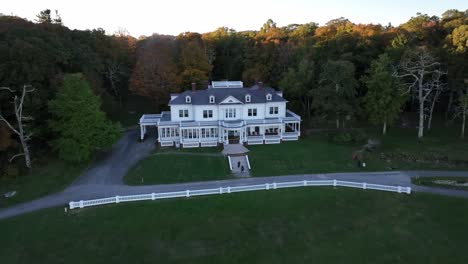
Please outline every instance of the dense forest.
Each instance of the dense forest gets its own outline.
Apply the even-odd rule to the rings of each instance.
[[[0,147],[1,174],[14,174],[21,168],[33,166],[34,160],[53,154],[72,163],[90,159],[94,150],[108,147],[118,139],[119,127],[115,112],[135,111],[129,108],[129,98],[137,96],[152,103],[147,111],[158,112],[166,108],[170,93],[190,88],[190,83],[195,82],[201,90],[212,80],[242,80],[248,86],[260,81],[269,86],[282,89],[290,107],[311,124],[331,125],[336,128],[345,128],[361,122],[382,126],[382,133],[405,112],[415,113],[419,137],[424,137],[424,129],[430,129],[433,113],[441,113],[448,120],[463,128],[468,110],[468,11],[448,10],[439,17],[419,13],[400,26],[367,24],[356,24],[344,18],[334,19],[321,26],[316,23],[296,24],[280,27],[272,20],[268,20],[259,30],[238,32],[224,27],[208,33],[185,32],[177,36],[157,35],[136,38],[123,31],[110,34],[99,28],[92,30],[71,30],[64,25],[58,13],[44,9],[33,22],[14,16],[0,15]]]

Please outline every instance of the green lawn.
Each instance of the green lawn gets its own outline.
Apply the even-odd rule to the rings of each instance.
[[[3,194],[4,192],[16,190],[17,194],[11,198],[0,197],[0,207],[5,207],[14,204],[31,200],[62,190],[76,178],[82,172],[86,165],[83,164],[79,165],[70,164],[56,159],[46,159],[48,160],[41,161],[33,165],[35,166],[32,171],[12,179],[0,178],[0,193]]]
[[[417,140],[414,129],[392,129],[387,136],[380,136],[378,131],[368,130],[369,138],[376,138],[382,143],[372,152],[364,152],[365,168],[359,168],[356,161],[352,159],[353,153],[363,147],[364,143],[340,144],[331,142],[325,132],[318,133],[307,136],[301,137],[299,141],[285,142],[280,144],[247,146],[250,151],[249,156],[252,168],[251,175],[256,176],[266,176],[315,173],[396,170],[433,169],[454,170],[468,170],[468,141],[463,141],[458,138],[454,129],[439,128],[432,131],[422,140]],[[179,155],[168,156],[154,155],[138,163],[125,178],[128,184],[151,184],[226,179],[229,173],[227,160],[220,157],[201,157],[190,155],[183,156]],[[220,153],[222,148],[200,148],[190,149],[160,148],[156,153],[166,153],[170,152],[183,153]]]
[[[220,153],[220,149],[205,148],[176,150],[174,148],[158,150],[158,151],[149,157],[137,163],[129,172],[124,179],[125,183],[130,185],[151,184],[158,184],[184,182],[214,180],[221,180],[231,178],[227,159],[222,156],[206,156],[206,154]]]
[[[252,192],[184,199],[111,205],[74,211],[65,214],[62,208],[54,208],[0,221],[0,257],[2,264],[17,263],[248,263],[466,263],[468,243],[468,200],[419,193],[409,195],[341,188],[336,189],[315,187]]]
[[[411,179],[413,184],[421,185],[425,186],[438,187],[460,190],[468,190],[468,177],[418,177],[417,178],[413,178]],[[450,183],[439,182],[442,181],[450,181],[454,182],[458,184],[465,184],[464,186],[449,184]],[[468,176],[468,172],[467,171],[467,176]]]
[[[374,130],[369,131],[369,136],[380,140],[381,144],[374,152],[365,152],[364,157],[366,168],[358,168],[356,161],[352,160],[353,153],[361,148],[364,144],[338,144],[329,141],[326,133],[318,133],[303,137],[299,141],[287,142],[276,145],[263,145],[249,146],[249,156],[253,170],[252,175],[260,176],[312,173],[341,172],[350,171],[406,170],[423,169],[468,170],[468,141],[462,141],[455,134],[455,130],[441,129],[433,131],[422,140],[417,140],[415,130],[409,129],[393,129],[387,136],[381,136]],[[465,162],[457,165],[445,162],[444,157],[454,162]]]

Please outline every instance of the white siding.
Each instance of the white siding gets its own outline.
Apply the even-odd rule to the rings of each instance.
[[[242,119],[248,120],[255,119],[264,119],[265,117],[265,104],[245,104],[243,108],[243,115]],[[257,116],[248,116],[248,109],[257,109]]]
[[[282,118],[286,116],[286,103],[284,102],[273,102],[269,103],[266,103],[265,114],[265,118]],[[278,107],[278,114],[270,114],[270,107]]]
[[[194,114],[193,107],[194,106],[186,104],[188,105],[171,105],[171,120],[174,121],[193,121],[194,119]],[[180,118],[179,115],[179,110],[185,110],[183,109],[187,109],[189,113],[188,117],[186,118]]]
[[[195,117],[195,121],[217,121],[218,119],[218,106],[216,105],[196,105],[195,107],[194,105]],[[212,110],[213,112],[213,117],[211,118],[203,118],[203,111],[206,110]]]
[[[206,121],[229,120],[238,120],[274,118],[282,118],[286,116],[286,102],[269,102],[265,104],[231,104],[213,105],[215,104],[207,105],[171,105],[171,121]],[[236,118],[230,119],[226,119],[225,111],[229,108],[236,108]],[[213,118],[203,118],[203,110],[213,110]],[[188,118],[179,118],[179,110],[183,110],[188,109],[189,114]],[[257,110],[257,116],[248,116],[248,109],[254,109],[255,107]],[[270,115],[270,107],[278,107],[278,115]]]

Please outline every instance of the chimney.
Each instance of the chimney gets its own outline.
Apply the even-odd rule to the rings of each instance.
[[[195,92],[196,90],[196,83],[194,82],[191,83],[192,92]]]
[[[263,82],[259,81],[261,82],[258,82],[258,87],[259,89],[263,89]]]

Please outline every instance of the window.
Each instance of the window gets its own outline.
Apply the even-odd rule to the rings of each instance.
[[[257,109],[255,108],[253,109],[248,109],[248,116],[257,116]]]
[[[274,115],[278,114],[278,107],[270,107],[269,110],[270,115]]]
[[[215,103],[215,97],[214,96],[210,96],[209,98],[209,102],[211,103]]]
[[[225,113],[225,117],[228,118],[236,118],[236,109],[234,108],[227,108]]]
[[[185,98],[185,102],[188,103],[192,102],[191,101],[191,97],[190,96],[186,96]]]
[[[245,97],[245,101],[247,102],[251,102],[251,96],[250,95],[246,95]]]
[[[212,118],[213,116],[213,110],[203,110],[203,118]]]
[[[272,99],[272,95],[271,94],[267,94],[266,96],[266,100],[269,101],[273,100]]]
[[[179,117],[181,118],[185,118],[189,116],[188,113],[188,109],[183,109],[179,110]]]

